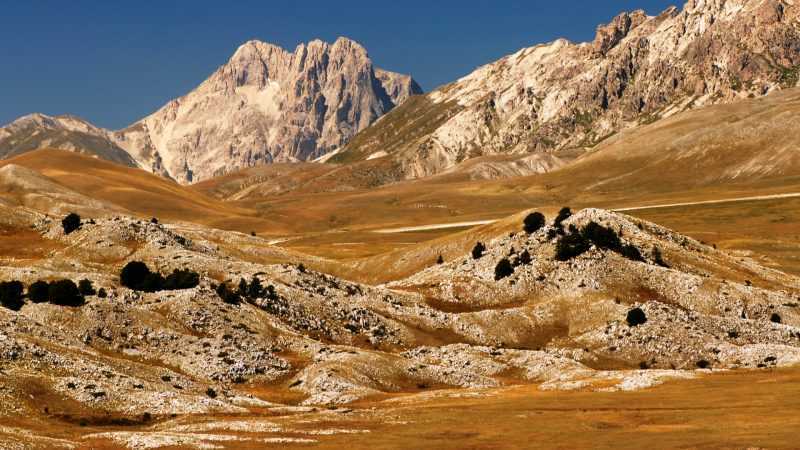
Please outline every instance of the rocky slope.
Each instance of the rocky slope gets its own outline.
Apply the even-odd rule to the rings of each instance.
[[[654,121],[691,108],[767,94],[779,89],[798,85],[800,66],[800,6],[796,2],[780,0],[691,0],[681,9],[671,8],[652,18],[641,11],[620,14],[609,24],[599,27],[594,42],[576,44],[563,40],[528,48],[481,68],[463,78],[404,105],[355,138],[333,161],[350,162],[386,157],[381,167],[386,182],[401,178],[421,177],[441,172],[471,157],[501,153],[521,154],[556,151],[565,148],[591,146],[621,130]]]
[[[113,214],[83,222],[81,229],[65,236],[58,221],[30,210],[1,206],[3,234],[24,233],[33,252],[22,259],[3,253],[0,279],[18,279],[28,284],[38,279],[87,278],[108,291],[108,298],[88,297],[85,305],[76,308],[28,302],[18,312],[0,307],[0,417],[15,418],[42,415],[43,420],[138,420],[176,415],[269,412],[289,404],[320,405],[340,404],[383,393],[416,392],[439,388],[493,387],[511,383],[539,383],[542,389],[631,389],[656,383],[665,378],[691,376],[695,368],[780,367],[800,363],[800,280],[725,253],[650,223],[602,210],[584,210],[563,222],[565,230],[595,222],[616,231],[625,245],[635,247],[643,257],[635,258],[596,246],[565,262],[553,259],[561,235],[550,224],[532,234],[521,232],[495,237],[479,259],[465,255],[387,285],[373,286],[351,282],[292,263],[266,264],[259,262],[265,251],[314,266],[325,262],[288,253],[251,236],[190,225],[164,225]],[[141,260],[163,273],[188,267],[201,273],[200,285],[192,289],[154,293],[136,292],[119,285],[119,269],[130,260]],[[273,292],[236,304],[223,303],[211,285],[256,277]],[[495,267],[505,257],[512,263],[511,273],[497,281]],[[629,316],[637,307],[645,320],[631,323]]]
[[[411,77],[375,68],[365,49],[353,40],[342,38],[331,44],[317,40],[298,46],[293,52],[259,41],[250,41],[241,46],[230,59],[196,89],[182,97],[171,101],[155,113],[122,130],[108,131],[71,117],[52,118],[38,114],[25,117],[0,130],[0,157],[11,156],[37,148],[48,147],[88,152],[110,160],[140,167],[185,183],[206,179],[233,170],[274,162],[310,160],[340,148],[353,136],[412,95],[421,94],[421,88]]]

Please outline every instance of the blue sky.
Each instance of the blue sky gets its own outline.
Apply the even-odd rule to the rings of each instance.
[[[660,0],[483,1],[473,0],[406,0],[398,2],[381,0],[221,1],[166,1],[12,0],[4,3],[0,17],[0,125],[27,113],[76,114],[104,127],[120,128],[152,112],[170,99],[188,92],[226,61],[242,41],[260,39],[292,49],[299,43],[316,38],[331,41],[343,35],[363,43],[378,67],[412,74],[426,91],[465,75],[478,66],[524,47],[562,37],[575,41],[592,40],[596,26],[624,10],[643,9],[655,15],[676,2]]]

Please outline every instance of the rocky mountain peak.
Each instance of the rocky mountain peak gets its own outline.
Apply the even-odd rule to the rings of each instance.
[[[607,51],[617,45],[620,41],[626,37],[631,30],[637,27],[646,21],[649,18],[643,10],[639,10],[629,13],[623,13],[617,16],[608,24],[598,27],[596,37],[592,44],[592,46],[596,53],[600,55],[605,55]]]
[[[252,40],[241,45],[231,58],[194,91],[165,105],[161,110],[126,129],[113,134],[115,141],[133,155],[142,166],[156,172],[164,172],[180,182],[193,182],[241,168],[277,161],[293,161],[317,158],[346,144],[353,135],[367,127],[410,95],[422,92],[411,77],[375,69],[365,47],[352,40],[340,37],[332,44],[319,40],[300,44],[291,52],[273,44]]]

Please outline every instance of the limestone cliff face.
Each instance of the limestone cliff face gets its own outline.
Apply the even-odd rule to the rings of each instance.
[[[156,172],[163,167],[168,174],[180,182],[193,182],[234,170],[275,161],[281,162],[313,159],[342,147],[353,135],[367,127],[410,95],[422,93],[411,77],[375,69],[365,49],[353,40],[341,38],[332,44],[316,41],[299,45],[293,52],[259,41],[250,41],[241,46],[229,60],[195,90],[185,96],[170,102],[158,111],[125,130],[114,133],[114,140],[133,155],[145,167]]]
[[[562,40],[525,49],[482,67],[466,76],[390,113],[368,131],[372,139],[358,137],[333,160],[352,162],[386,154],[393,158],[390,178],[414,178],[442,172],[469,158],[488,154],[550,152],[566,148],[591,146],[620,130],[656,120],[696,107],[767,94],[775,90],[797,85],[800,68],[800,2],[784,0],[690,0],[682,10],[673,7],[652,18],[641,11],[620,14],[607,25],[599,26],[594,42],[575,44]],[[414,117],[432,117],[422,134],[399,123],[409,118],[403,110],[414,107]]]

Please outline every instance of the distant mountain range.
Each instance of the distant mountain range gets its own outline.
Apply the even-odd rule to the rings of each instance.
[[[356,171],[369,174],[371,186],[442,173],[476,157],[502,155],[506,159],[470,168],[478,178],[506,174],[521,175],[559,168],[564,150],[590,148],[621,131],[699,107],[766,95],[777,90],[797,86],[800,75],[800,5],[784,0],[690,0],[682,9],[670,8],[655,17],[640,11],[624,13],[598,28],[594,42],[575,44],[565,40],[523,49],[425,95],[412,77],[376,69],[363,46],[342,37],[332,44],[316,41],[298,46],[294,53],[259,41],[246,42],[229,61],[196,89],[122,131],[104,130],[74,117],[26,116],[0,130],[0,158],[47,146],[79,151],[167,176],[187,184],[242,169],[274,162],[323,161],[353,165]]]
[[[351,40],[341,37],[333,45],[317,40],[297,47],[293,53],[261,41],[250,41],[241,46],[230,59],[196,89],[184,96],[170,102],[151,115],[122,130],[116,131],[105,130],[73,116],[51,117],[39,114],[25,116],[0,130],[0,157],[6,157],[43,147],[55,147],[87,153],[127,165],[136,166],[186,183],[206,179],[233,170],[276,161],[285,162],[313,159],[340,148],[353,136],[410,96],[423,92],[412,77],[374,68],[365,48]]]

